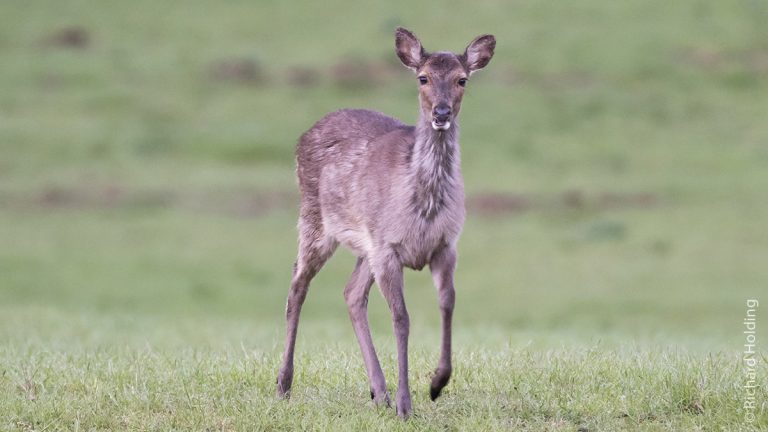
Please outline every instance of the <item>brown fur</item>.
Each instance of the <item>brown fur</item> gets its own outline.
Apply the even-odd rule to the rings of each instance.
[[[377,112],[357,109],[335,111],[319,121],[300,138],[297,148],[297,173],[302,197],[299,220],[299,250],[286,306],[287,328],[286,346],[277,386],[280,397],[286,397],[292,384],[294,347],[299,315],[310,281],[341,243],[359,257],[344,293],[369,376],[372,397],[378,402],[391,404],[383,375],[371,338],[366,311],[369,289],[376,280],[391,310],[398,352],[399,383],[396,398],[397,412],[404,417],[412,412],[408,378],[407,349],[409,319],[403,296],[403,266],[419,270],[429,264],[438,293],[443,325],[441,357],[431,385],[431,396],[434,400],[449,380],[451,372],[451,320],[455,299],[453,276],[456,263],[456,246],[465,218],[463,181],[461,176],[457,118],[465,88],[460,81],[487,64],[493,54],[495,40],[489,34],[475,39],[461,55],[445,52],[428,54],[411,32],[401,28],[396,30],[397,56],[425,82],[419,84],[420,118],[414,127]]]

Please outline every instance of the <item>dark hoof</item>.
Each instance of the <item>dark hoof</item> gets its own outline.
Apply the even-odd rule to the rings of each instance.
[[[279,382],[277,385],[277,389],[276,394],[278,398],[282,399],[286,399],[286,400],[290,398],[290,389],[285,389]]]
[[[430,388],[430,397],[432,401],[436,400],[440,395],[443,389],[448,383],[450,379],[451,374],[451,370],[437,370],[432,380]]]
[[[387,391],[384,392],[383,396],[377,398],[375,392],[371,389],[370,393],[371,397],[371,398],[377,406],[385,406],[386,408],[390,408],[391,406],[391,400]]]
[[[398,406],[397,411],[397,416],[404,420],[406,420],[413,414],[413,410],[414,409],[409,406],[407,407],[399,408]]]
[[[411,399],[409,394],[405,393],[398,392],[396,399],[396,409],[397,415],[403,419],[406,419],[412,415],[413,411],[412,406]]]
[[[280,373],[276,381],[276,393],[278,398],[283,399],[288,399],[290,396],[290,392],[292,381],[292,376],[290,377],[283,373]]]
[[[432,401],[434,401],[440,396],[442,389],[443,388],[440,388],[430,387],[430,397]]]
[[[408,405],[401,408],[402,407],[397,407],[396,412],[397,410],[397,415],[401,418],[405,420],[409,418],[413,413],[412,407],[411,407],[409,403]]]

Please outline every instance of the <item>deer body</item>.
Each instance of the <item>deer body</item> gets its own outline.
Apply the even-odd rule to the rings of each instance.
[[[460,168],[457,117],[467,76],[488,64],[496,41],[490,36],[482,36],[471,43],[463,55],[442,52],[428,54],[411,32],[397,29],[397,52],[403,63],[419,74],[421,111],[417,125],[410,126],[378,112],[363,110],[341,110],[327,115],[301,136],[297,148],[297,173],[301,195],[299,223],[299,250],[286,306],[287,336],[283,364],[278,376],[278,395],[287,396],[293,377],[293,358],[299,314],[311,280],[341,243],[358,257],[356,266],[344,292],[351,320],[362,351],[371,386],[371,397],[378,402],[391,404],[383,375],[371,338],[367,317],[367,299],[372,283],[377,283],[391,310],[397,346],[399,378],[395,404],[399,415],[408,416],[411,411],[407,356],[409,319],[403,295],[403,266],[419,270],[429,264],[437,290],[443,325],[441,356],[431,386],[431,399],[437,398],[451,375],[451,323],[455,298],[453,277],[456,261],[456,246],[465,219],[463,183]]]
[[[397,120],[376,112],[364,110],[343,110],[332,113],[320,121],[301,138],[297,151],[299,163],[298,174],[304,200],[318,205],[321,211],[313,226],[320,226],[328,244],[340,243],[358,256],[375,259],[382,247],[394,248],[403,266],[419,270],[428,263],[433,251],[441,244],[453,245],[458,238],[464,219],[464,196],[459,164],[457,133],[436,132],[430,128],[407,126]]]

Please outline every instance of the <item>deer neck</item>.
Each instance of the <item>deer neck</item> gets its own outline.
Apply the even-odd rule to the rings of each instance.
[[[458,138],[458,125],[454,122],[448,130],[435,130],[428,119],[421,118],[416,126],[415,135],[415,143],[410,166],[413,189],[412,203],[416,211],[423,217],[427,219],[432,219],[452,200],[452,192],[458,180],[460,165],[460,156]]]

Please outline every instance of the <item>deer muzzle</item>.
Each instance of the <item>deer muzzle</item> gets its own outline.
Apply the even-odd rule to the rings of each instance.
[[[442,103],[435,106],[433,110],[433,118],[432,125],[433,129],[438,130],[446,130],[450,128],[452,111],[451,107],[448,104]]]

